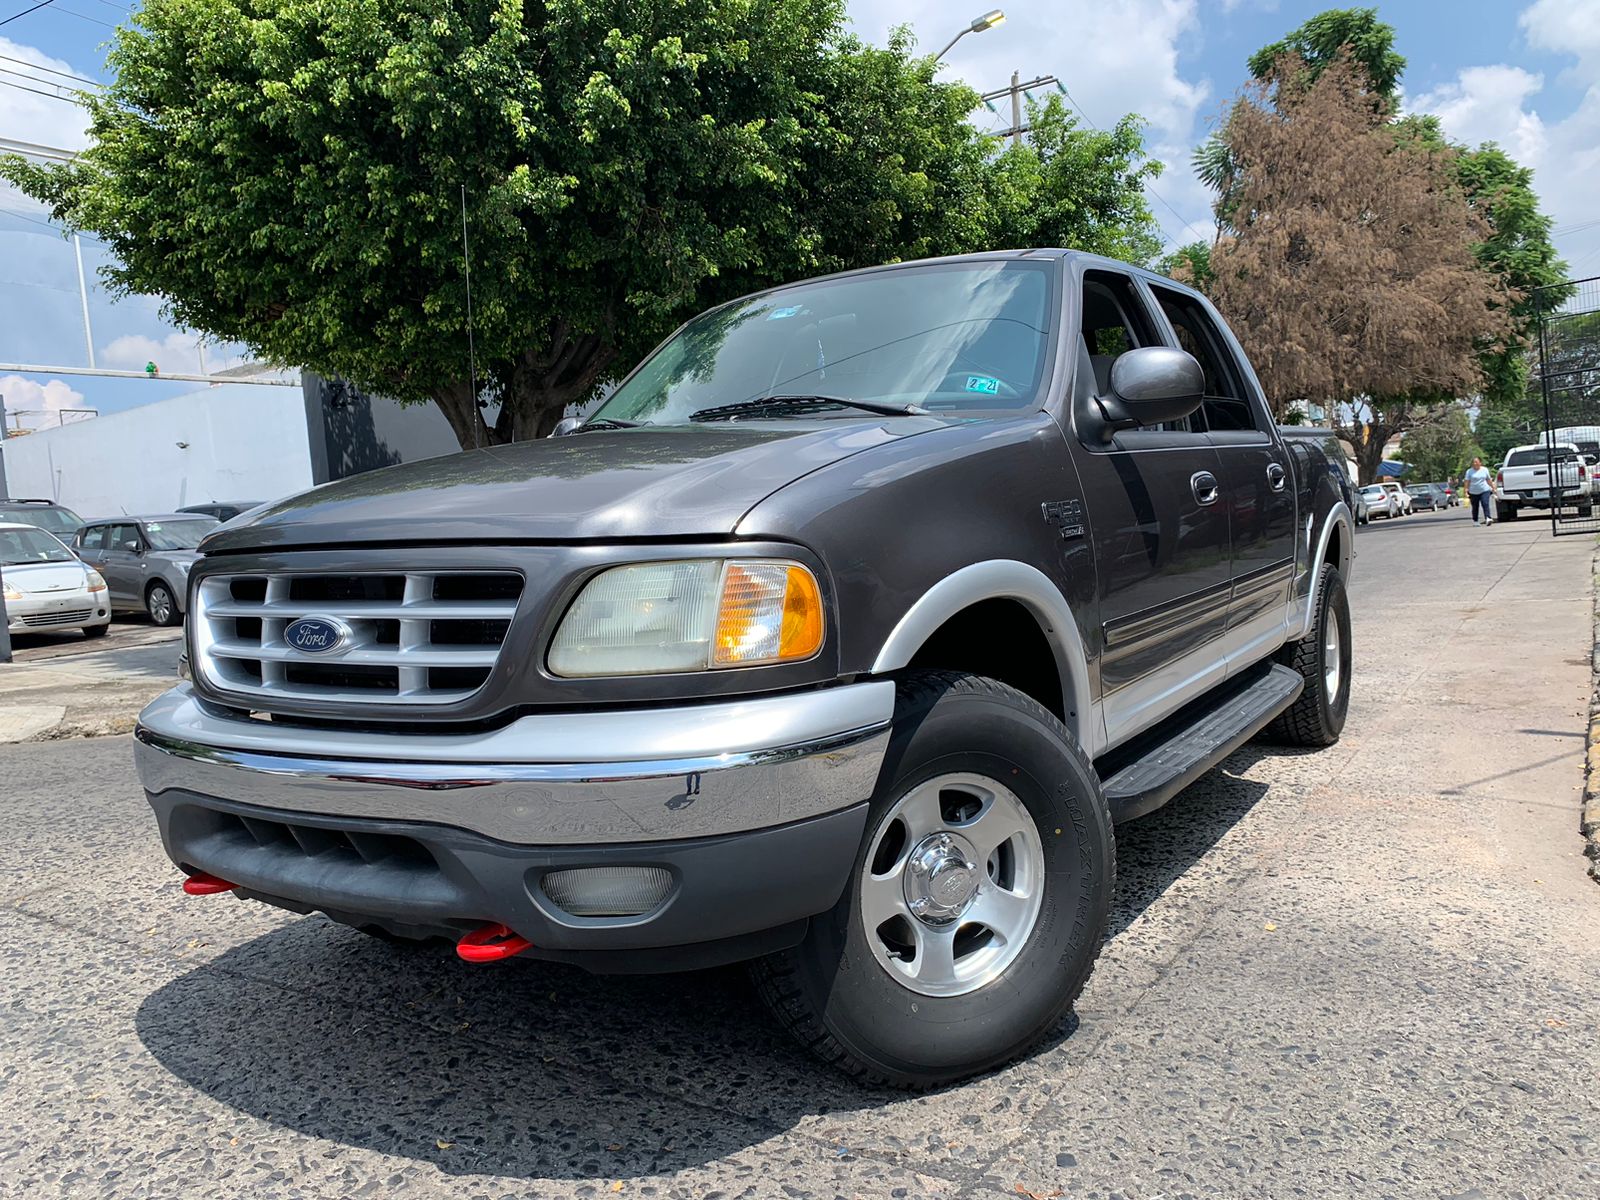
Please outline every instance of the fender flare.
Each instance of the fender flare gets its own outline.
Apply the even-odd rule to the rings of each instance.
[[[938,581],[910,606],[887,637],[874,662],[871,672],[881,674],[904,668],[939,627],[961,611],[984,600],[1005,599],[1021,603],[1038,621],[1052,650],[1061,682],[1067,725],[1091,757],[1101,750],[1105,739],[1098,708],[1090,698],[1088,659],[1076,619],[1058,587],[1038,568],[1017,560],[988,560],[964,567]]]
[[[1299,632],[1293,636],[1295,641],[1310,635],[1319,601],[1320,567],[1326,555],[1329,543],[1335,529],[1340,529],[1342,537],[1339,561],[1336,566],[1344,580],[1349,581],[1355,556],[1353,517],[1347,504],[1339,500],[1333,505],[1324,521],[1313,556],[1307,561],[1307,569],[1311,577],[1306,608]]]

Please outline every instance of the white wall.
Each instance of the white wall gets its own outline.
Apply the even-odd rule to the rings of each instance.
[[[304,399],[301,387],[225,384],[139,407],[5,440],[4,451],[8,490],[11,496],[53,498],[85,517],[171,511],[181,506],[210,501],[271,500],[309,488],[313,483]]]

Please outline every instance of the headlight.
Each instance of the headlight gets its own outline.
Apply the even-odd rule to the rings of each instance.
[[[23,598],[21,591],[10,584],[3,584],[3,594],[6,601],[21,601]]]
[[[182,575],[188,576],[193,564],[191,561],[179,560],[175,564]]]
[[[107,591],[106,581],[98,571],[92,568],[86,568],[86,581],[88,591],[92,593]]]
[[[797,661],[816,654],[823,642],[823,616],[818,582],[805,566],[785,560],[689,560],[630,565],[605,570],[586,585],[559,626],[549,653],[549,669],[558,676],[581,677],[673,673]]]

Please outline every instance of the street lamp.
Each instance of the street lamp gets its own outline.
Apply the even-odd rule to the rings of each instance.
[[[979,33],[1002,24],[1006,18],[1002,10],[996,9],[988,12],[974,19],[969,26],[959,31],[935,57],[935,62],[942,58],[962,37],[969,33]]]

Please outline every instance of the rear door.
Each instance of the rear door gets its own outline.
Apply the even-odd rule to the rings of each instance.
[[[143,540],[137,523],[117,523],[109,527],[101,570],[106,579],[113,604],[124,608],[142,606]]]
[[[1218,456],[1222,493],[1231,536],[1232,586],[1224,641],[1231,671],[1251,665],[1281,643],[1295,575],[1296,505],[1292,463],[1269,413],[1265,399],[1232,338],[1204,300],[1154,284],[1152,290],[1179,346],[1195,357],[1204,370],[1206,387],[1199,417]]]
[[[1107,443],[1083,429],[1075,452],[1094,545],[1099,579],[1100,688],[1108,742],[1113,745],[1143,730],[1220,680],[1224,671],[1216,643],[1224,635],[1229,601],[1229,532],[1216,447],[1186,419],[1163,427],[1119,431]],[[1122,272],[1097,269],[1083,272],[1074,409],[1109,391],[1111,368],[1119,355],[1134,347],[1162,344],[1161,327],[1142,288]]]

